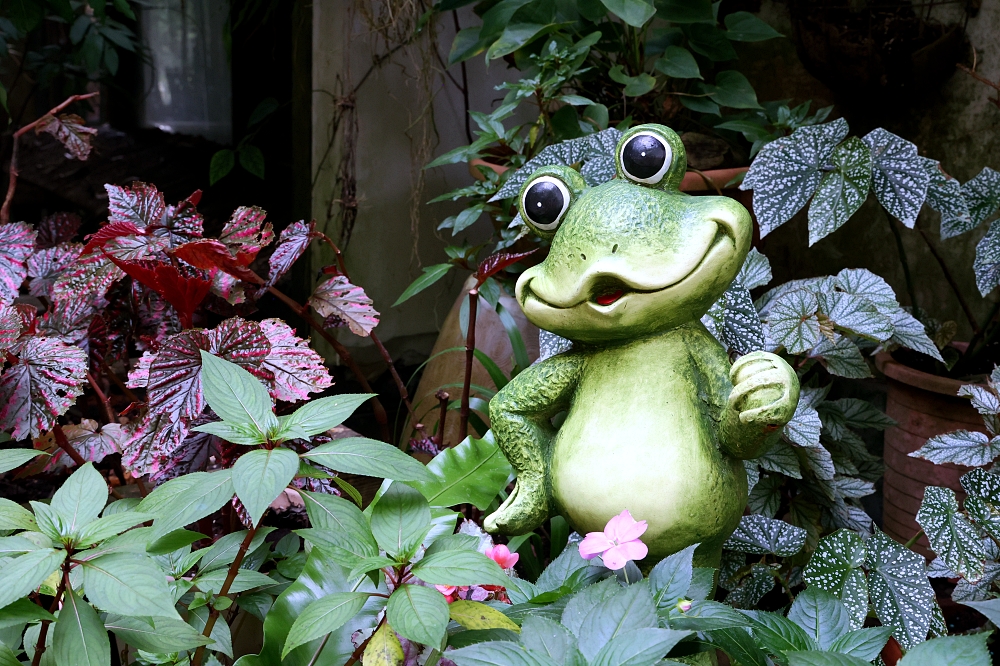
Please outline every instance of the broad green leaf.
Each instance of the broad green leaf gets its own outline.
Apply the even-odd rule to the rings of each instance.
[[[850,630],[850,619],[845,605],[829,592],[817,587],[808,587],[797,596],[788,613],[788,619],[799,625],[823,650],[827,650],[835,639]]]
[[[380,556],[374,556],[362,559],[354,564],[348,576],[349,579],[353,580],[369,572],[374,570],[392,566],[396,564],[395,560]]]
[[[985,644],[992,633],[987,631],[972,635],[964,636],[950,636],[935,638],[913,648],[898,662],[898,666],[989,666],[993,662]]]
[[[401,645],[393,630],[389,624],[383,623],[371,638],[363,654],[362,663],[366,666],[402,666],[404,658],[404,653]]]
[[[14,651],[5,644],[0,641],[0,666],[23,666],[23,664],[17,657]],[[6,110],[5,98],[0,97],[0,102],[3,102],[4,109]],[[20,639],[20,631],[18,634],[18,639]]]
[[[157,516],[154,522],[154,529],[157,536],[161,536],[195,522],[216,511],[231,500],[234,493],[232,478],[232,470],[223,470],[216,472],[197,472],[180,476],[170,480],[153,490],[135,509],[140,512]]]
[[[924,558],[908,549],[877,530],[867,543],[866,567],[869,571],[869,584],[871,604],[882,624],[893,628],[893,635],[905,651],[910,649],[925,639],[930,626],[935,595],[926,576]]]
[[[119,553],[102,556],[86,562],[82,565],[82,580],[89,599],[98,607],[109,612],[139,616],[159,616],[179,618],[167,586],[166,577],[156,563],[147,556],[135,554]]]
[[[679,631],[668,629],[648,627],[625,631],[614,638],[602,647],[591,662],[592,666],[613,666],[649,664],[656,664],[682,639],[692,633],[688,631]]]
[[[166,617],[134,617],[111,614],[105,622],[105,627],[130,646],[147,652],[164,653],[193,650],[199,646],[209,644],[211,641],[184,621]]]
[[[245,144],[239,148],[238,153],[240,165],[248,172],[263,180],[265,171],[265,162],[263,153],[260,148],[251,144]]]
[[[851,137],[835,148],[830,159],[834,168],[824,176],[808,209],[809,227],[809,242],[810,246],[839,228],[859,209],[867,197],[872,178],[872,168],[870,151],[865,143],[857,137]]]
[[[444,263],[431,266],[427,266],[423,268],[423,274],[410,284],[393,304],[392,307],[397,307],[412,297],[436,283],[447,274],[454,265],[450,263]]]
[[[533,23],[513,23],[505,27],[499,38],[491,45],[487,53],[487,59],[499,58],[510,54],[528,44],[543,33],[547,26],[543,24]]]
[[[747,11],[738,11],[726,15],[724,22],[727,28],[726,37],[733,41],[756,42],[784,36],[762,20]]]
[[[715,62],[721,62],[735,59],[737,55],[725,33],[713,24],[705,23],[699,23],[684,27],[684,31],[688,39],[688,43],[691,49]]]
[[[955,492],[950,488],[927,486],[916,519],[923,530],[932,548],[952,570],[957,572],[963,577],[975,580],[982,576],[984,561],[987,557],[977,530],[960,511]]]
[[[196,552],[203,552],[199,562],[199,572],[204,573],[217,569],[226,568],[234,561],[241,545],[247,534],[247,529],[238,532],[227,534],[220,538],[209,547]],[[252,553],[263,544],[265,539],[275,528],[263,527],[256,531],[247,549],[247,554]]]
[[[300,407],[290,415],[281,419],[281,428],[296,428],[310,436],[326,432],[341,424],[348,417],[362,404],[370,399],[375,394],[343,394],[312,400]]]
[[[869,662],[863,660],[853,656],[831,652],[809,651],[793,652],[788,654],[788,660],[789,666],[869,666]]]
[[[817,312],[820,304],[817,295],[811,291],[799,289],[783,295],[771,303],[766,315],[772,338],[792,354],[802,353],[812,348],[820,341],[821,336]]]
[[[846,654],[861,659],[866,662],[872,662],[881,652],[892,632],[892,628],[880,627],[872,627],[853,630],[837,638],[830,646],[830,651]]]
[[[520,631],[520,643],[532,653],[545,656],[557,664],[583,664],[583,657],[576,648],[577,639],[564,625],[540,615],[530,615],[524,619]]]
[[[760,649],[747,631],[741,628],[735,628],[719,629],[710,631],[705,634],[710,642],[722,648],[730,657],[732,662],[738,663],[742,666],[770,666],[764,651]]]
[[[877,128],[866,135],[863,139],[870,149],[872,162],[872,187],[879,201],[886,210],[909,228],[913,228],[920,210],[926,200],[930,179],[918,154],[917,146],[881,128]]]
[[[667,21],[680,24],[705,22],[710,23],[715,23],[715,19],[711,0],[658,0],[656,4],[658,16]]]
[[[510,579],[494,561],[477,551],[461,550],[447,550],[433,553],[423,558],[412,566],[412,571],[415,576],[427,583],[439,585],[506,585]]]
[[[757,109],[761,108],[757,100],[755,91],[747,78],[739,72],[734,70],[726,70],[718,73],[715,78],[715,84],[713,88],[713,100],[722,107],[742,109]]]
[[[228,174],[232,170],[235,165],[235,153],[229,149],[222,149],[213,154],[210,163],[209,177],[210,185],[213,185]]]
[[[755,460],[764,470],[779,473],[792,478],[801,479],[801,470],[795,448],[782,439],[777,439],[765,452],[764,454]]]
[[[0,557],[5,558],[19,556],[39,549],[38,545],[22,536],[12,536],[8,537],[0,537]]]
[[[0,609],[0,629],[18,626],[22,626],[27,623],[33,623],[42,620],[54,621],[56,618],[46,610],[26,598],[22,598]]]
[[[600,0],[608,10],[629,25],[637,28],[641,28],[648,21],[652,18],[656,11],[652,4],[643,0]]]
[[[632,630],[658,626],[656,608],[648,587],[645,583],[637,583],[626,588],[597,604],[585,617],[578,633],[580,651],[589,660],[593,661],[601,648],[618,636]]]
[[[367,594],[355,592],[343,592],[329,595],[312,602],[298,615],[288,632],[282,651],[282,660],[294,649],[315,639],[323,637],[340,628],[361,611],[369,597]]]
[[[805,543],[807,534],[805,530],[780,520],[772,519],[759,515],[752,514],[743,516],[738,527],[725,543],[723,547],[740,552],[763,555],[774,554],[783,557],[788,557],[799,552]]]
[[[449,605],[442,594],[433,588],[410,584],[404,584],[395,590],[390,597],[387,606],[387,620],[397,633],[414,642],[434,647],[441,646],[449,620]]]
[[[981,467],[991,464],[1000,454],[1000,438],[991,438],[987,435],[979,432],[960,430],[931,437],[919,449],[908,454],[910,457],[921,458],[937,464],[951,463],[971,467]]]
[[[48,548],[37,550],[15,558],[4,563],[0,570],[0,608],[5,607],[13,602],[26,596],[41,585],[63,562],[66,556],[66,551]]]
[[[391,556],[409,556],[418,547],[431,526],[431,515],[428,503],[418,491],[401,483],[392,483],[375,504],[371,513],[371,531],[380,547]],[[466,583],[441,583],[445,584],[468,584]]]
[[[868,612],[868,583],[862,568],[865,561],[865,546],[860,535],[850,530],[842,529],[822,538],[804,570],[805,581],[811,586],[825,590],[840,598],[848,610],[852,629],[861,629]]]
[[[107,632],[96,611],[77,594],[71,587],[67,587],[59,617],[54,626],[53,647],[57,666],[109,666],[111,658],[111,648]]]
[[[780,657],[789,652],[817,649],[817,645],[813,638],[800,626],[795,622],[776,613],[761,611],[747,613],[752,619],[752,632],[759,645],[771,654]]]
[[[151,555],[167,555],[207,537],[206,535],[200,533],[182,529],[178,529],[151,542],[146,548],[146,552]]]
[[[18,467],[40,455],[48,455],[50,454],[34,449],[17,448],[0,450],[0,475]]]
[[[643,73],[633,77],[626,74],[623,65],[615,65],[609,72],[609,77],[624,86],[623,94],[627,96],[641,96],[652,90],[656,84],[656,79],[649,74]]]
[[[300,491],[313,530],[321,530],[328,534],[342,547],[362,557],[374,556],[378,554],[378,547],[366,517],[357,507],[348,501],[330,494]]]
[[[430,475],[420,462],[391,445],[366,438],[357,437],[337,440],[321,445],[303,454],[302,457],[335,471],[379,478],[387,478],[399,481],[427,481]]]
[[[459,666],[558,666],[558,663],[543,654],[528,651],[518,644],[511,641],[491,641],[475,644],[447,652],[447,658]]]
[[[88,462],[77,469],[53,495],[50,506],[63,519],[68,530],[75,532],[96,519],[104,508],[109,494],[108,486],[104,478],[94,467],[92,463]]]
[[[449,617],[468,630],[506,629],[520,634],[521,628],[501,612],[483,603],[467,600],[457,599],[448,604]]]
[[[695,57],[688,50],[680,46],[672,45],[666,47],[663,53],[653,66],[658,70],[669,77],[683,79],[703,79]]]
[[[239,424],[222,421],[215,421],[192,427],[193,431],[214,435],[230,443],[248,446],[257,446],[268,442],[268,436],[258,431],[256,426]],[[274,440],[290,439],[295,437],[280,437],[276,434]]]
[[[278,584],[273,579],[259,572],[246,569],[240,569],[226,594],[235,594],[259,587],[266,587]],[[195,577],[194,582],[200,591],[214,594],[220,594],[228,573],[228,569],[217,569]]]
[[[260,449],[248,452],[238,459],[232,469],[232,481],[236,494],[246,509],[252,522],[256,525],[265,511],[289,484],[297,472],[299,463],[298,458],[293,451],[282,447],[269,450]]]
[[[0,497],[0,530],[14,530],[18,529],[33,530],[38,529],[32,513],[18,504],[8,499]]]
[[[431,478],[414,484],[433,506],[451,506],[467,503],[474,504],[480,511],[485,511],[505,486],[512,470],[507,460],[490,434],[482,439],[469,437],[457,446],[445,449],[427,464],[426,469]]]
[[[803,400],[800,400],[791,419],[785,426],[782,431],[786,438],[792,443],[802,447],[821,447],[820,440],[822,425],[820,418],[816,409]]]
[[[79,533],[77,540],[78,545],[85,546],[102,541],[125,531],[143,522],[154,520],[153,515],[130,511],[131,512],[117,513],[102,517],[84,527]]]
[[[265,435],[277,428],[277,419],[274,414],[271,398],[266,387],[255,377],[242,367],[200,349],[202,366],[201,375],[205,399],[216,414],[226,421],[239,426],[250,427]]]
[[[226,620],[225,614],[221,614],[210,633],[211,642],[208,646],[208,650],[220,652],[232,659],[233,654],[232,637],[230,628]],[[189,614],[188,623],[200,633],[204,631],[210,612],[208,606],[202,606],[192,610]]]
[[[653,595],[654,601],[659,609],[672,609],[680,599],[685,597],[691,584],[693,568],[693,556],[697,543],[661,560],[650,572],[648,577]]]

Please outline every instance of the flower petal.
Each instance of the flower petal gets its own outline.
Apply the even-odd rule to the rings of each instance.
[[[580,544],[579,549],[580,555],[585,559],[591,559],[613,547],[614,544],[601,532],[592,532],[587,534]]]
[[[602,558],[604,564],[608,569],[615,570],[622,569],[627,563],[629,558],[627,558],[623,549],[621,546],[616,546],[603,553]]]
[[[628,560],[638,561],[646,557],[648,553],[648,547],[642,542],[638,540],[633,540],[617,546]]]
[[[605,529],[605,533],[608,538],[619,543],[634,540],[643,534],[647,529],[647,525],[646,521],[635,521],[628,510],[624,510],[622,513],[616,516],[609,521]]]

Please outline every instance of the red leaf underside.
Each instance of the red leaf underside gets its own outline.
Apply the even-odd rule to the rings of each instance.
[[[73,240],[82,223],[80,216],[69,212],[58,212],[43,218],[36,226],[37,235],[36,240],[36,249],[44,249]]]
[[[143,234],[143,230],[132,222],[118,221],[120,222],[112,222],[103,226],[96,232],[86,238],[87,242],[83,249],[82,254],[86,255],[92,253],[95,249],[102,248],[111,240],[116,238],[133,235],[139,236]]]
[[[86,160],[89,156],[91,149],[91,137],[99,132],[96,128],[86,127],[84,119],[75,114],[62,114],[57,117],[47,113],[38,122],[35,128],[36,134],[48,133],[55,137],[66,149],[66,157],[71,159]]]
[[[310,305],[324,318],[334,317],[344,323],[354,334],[364,337],[368,336],[378,323],[379,313],[372,307],[372,301],[361,287],[351,284],[343,275],[338,275],[319,285],[309,300]]]
[[[501,251],[489,256],[480,263],[475,274],[478,285],[482,285],[485,280],[517,262],[518,261],[534,253],[537,249],[522,253],[516,253]]]
[[[27,274],[26,260],[33,253],[35,242],[35,230],[29,225],[22,222],[17,222],[0,225],[0,302],[11,303],[18,295],[20,287]]]

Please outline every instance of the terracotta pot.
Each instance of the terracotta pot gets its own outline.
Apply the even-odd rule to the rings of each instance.
[[[915,520],[926,486],[943,486],[955,490],[961,502],[965,496],[958,479],[971,468],[948,464],[941,465],[907,455],[923,446],[928,438],[960,429],[985,432],[983,420],[967,399],[958,397],[957,392],[965,382],[929,374],[909,367],[893,359],[890,354],[883,353],[876,355],[876,366],[888,379],[887,413],[898,425],[885,430],[884,456],[885,460],[883,530],[904,544],[921,529]],[[914,549],[929,558],[934,556],[924,535],[914,545]]]

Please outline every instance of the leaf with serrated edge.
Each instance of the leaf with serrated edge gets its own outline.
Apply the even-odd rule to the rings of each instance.
[[[881,532],[877,531],[868,542],[866,564],[869,571],[869,583],[871,604],[883,625],[894,627],[893,635],[903,648],[908,650],[925,639],[930,625],[935,594],[926,577],[923,557],[905,548]]]
[[[256,524],[264,512],[292,480],[298,470],[299,460],[293,451],[282,447],[269,450],[255,450],[241,456],[233,467],[232,474],[232,483],[237,496],[246,508],[252,522]]]
[[[849,530],[841,529],[821,539],[803,574],[808,584],[825,590],[837,596],[845,605],[849,612],[852,629],[859,629],[863,624],[868,611],[868,584],[862,567],[865,560],[865,548],[864,543],[859,535]]]
[[[947,175],[941,168],[939,162],[922,156],[920,160],[929,177],[929,183],[926,204],[941,214],[941,224],[940,231],[941,239],[945,240],[962,234],[973,229],[976,225],[971,218],[968,202],[963,194],[961,185],[958,180]]]
[[[872,165],[870,151],[863,141],[856,137],[851,137],[835,148],[830,157],[834,169],[826,173],[813,198],[808,210],[809,242],[810,246],[840,228],[860,207],[867,197],[872,178]]]
[[[101,609],[131,615],[159,615],[178,618],[163,572],[153,560],[143,555],[124,553],[116,553],[102,556],[86,562],[82,567],[82,580],[89,599]]]
[[[413,565],[413,574],[427,583],[445,585],[506,585],[509,579],[494,561],[478,552],[463,550],[451,550],[431,554]]]
[[[281,655],[283,660],[294,648],[328,634],[342,626],[362,609],[369,595],[355,592],[343,592],[329,595],[314,601],[304,608],[295,620],[288,632]]]
[[[983,574],[983,562],[987,558],[975,528],[960,511],[955,492],[949,488],[927,486],[916,519],[927,537],[932,549],[955,571],[961,575],[974,581]]]
[[[371,398],[375,394],[341,394],[312,400],[300,407],[290,415],[281,418],[281,424],[283,428],[298,428],[310,436],[326,432],[341,424],[349,416],[362,404]]]
[[[803,628],[818,645],[822,649],[826,650],[835,639],[848,631],[850,624],[848,612],[843,603],[833,595],[819,587],[808,587],[797,596],[788,613],[788,618]]]
[[[0,415],[0,429],[11,431],[12,439],[34,438],[55,425],[57,417],[65,413],[83,391],[88,365],[86,352],[81,348],[68,345],[55,338],[29,337],[16,344],[10,349],[10,353],[18,357],[18,362],[7,368],[0,379],[0,399],[5,403]]]
[[[379,323],[379,313],[374,308],[371,300],[360,286],[353,285],[343,275],[338,275],[318,285],[308,302],[323,318],[333,318],[347,326],[353,334],[366,338]]]
[[[6,561],[0,569],[0,609],[36,590],[62,563],[66,557],[66,551],[46,548],[34,551]]]
[[[872,187],[879,201],[886,210],[909,228],[913,228],[920,210],[926,198],[930,179],[918,155],[917,146],[881,128],[877,128],[862,138],[871,151],[872,163]]]
[[[806,531],[782,521],[754,514],[743,516],[738,527],[723,546],[731,550],[755,554],[774,554],[785,557],[798,553],[805,543]]]
[[[971,431],[959,430],[953,432],[929,438],[921,448],[908,454],[911,457],[924,459],[937,464],[951,463],[971,467],[977,467],[989,465],[996,458],[1000,455],[1000,438],[992,439],[983,433]]]
[[[330,387],[334,383],[321,356],[314,350],[309,347],[308,341],[295,336],[292,328],[279,319],[267,319],[260,322],[260,326],[270,345],[270,350],[262,362],[260,367],[273,375],[272,394],[275,399],[290,402],[307,400],[310,393],[317,393]]]
[[[374,440],[358,437],[337,440],[321,445],[303,454],[302,457],[335,471],[400,481],[419,481],[428,479],[428,473],[422,464],[415,459],[403,453],[396,447]]]
[[[962,194],[968,205],[972,228],[975,228],[990,218],[1000,207],[1000,173],[989,167],[984,167],[980,173],[962,185]]]
[[[278,423],[267,389],[251,374],[237,365],[219,358],[203,350],[199,350],[201,358],[201,377],[203,390],[206,400],[213,411],[226,421],[242,426],[248,426],[265,436],[276,428]]]
[[[796,290],[780,297],[771,304],[767,316],[771,337],[779,344],[785,347],[789,353],[802,353],[815,346],[821,339],[819,324],[816,314],[820,303],[815,293],[805,290]]]
[[[427,645],[439,645],[444,637],[449,620],[449,605],[442,593],[433,588],[405,583],[392,592],[387,604],[386,619],[398,634],[417,643]]]
[[[111,659],[111,648],[107,632],[96,611],[72,588],[68,587],[64,596],[64,603],[54,627],[53,646],[56,664],[80,666],[107,666]]]

